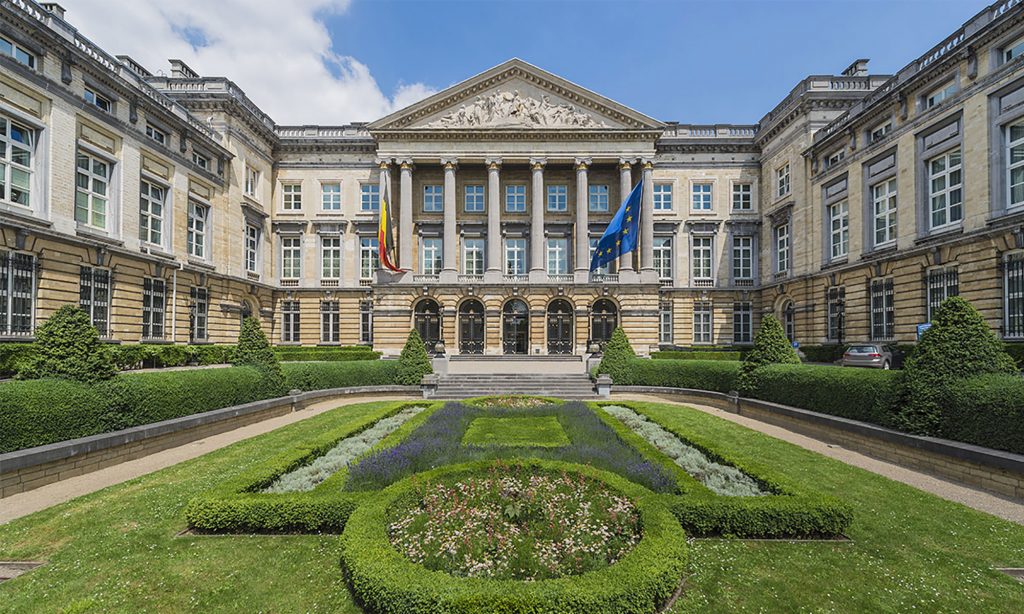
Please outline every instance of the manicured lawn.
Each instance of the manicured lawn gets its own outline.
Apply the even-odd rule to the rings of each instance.
[[[539,416],[537,417],[478,417],[471,422],[462,440],[463,445],[492,446],[555,447],[566,446],[571,443],[557,418],[553,416]]]
[[[372,403],[347,407],[0,526],[0,560],[46,559],[47,565],[0,586],[0,612],[197,612],[230,611],[298,612],[356,612],[339,569],[340,548],[338,536],[176,536],[185,526],[182,509],[190,498],[254,464],[289,449],[314,434],[380,412],[389,403]],[[759,462],[783,468],[795,480],[851,502],[857,515],[849,533],[852,543],[813,543],[697,541],[691,544],[692,574],[673,612],[729,611],[1024,612],[1024,586],[990,568],[997,566],[1024,566],[1024,528],[856,469],[699,412],[668,405],[638,404],[637,408],[662,424],[728,440]]]

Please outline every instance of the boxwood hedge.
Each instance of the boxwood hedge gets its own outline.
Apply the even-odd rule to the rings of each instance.
[[[967,379],[959,383],[951,390],[951,397],[945,405],[940,424],[941,436],[988,447],[1024,454],[1024,378],[1018,376],[991,374]]]
[[[620,369],[620,377],[613,380],[614,385],[627,385],[663,386],[717,391],[725,393],[735,390],[741,363],[734,361],[702,360],[651,360],[634,358],[627,361],[625,368]]]
[[[388,508],[398,499],[410,495],[415,482],[458,473],[469,475],[485,471],[492,463],[479,462],[440,468],[397,483],[367,498],[350,517],[342,537],[342,566],[356,600],[367,610],[382,613],[466,613],[473,612],[524,613],[531,612],[646,613],[655,611],[667,601],[677,588],[686,569],[687,551],[684,532],[664,504],[664,498],[614,474],[579,465],[550,461],[524,460],[520,463],[535,470],[570,471],[601,480],[630,497],[639,508],[644,535],[638,545],[617,563],[606,568],[576,576],[533,582],[456,577],[442,572],[429,570],[406,559],[389,543],[386,520]]]
[[[651,359],[686,360],[705,360],[728,361],[740,361],[744,357],[745,351],[721,350],[664,350],[651,353]]]
[[[380,361],[309,362],[301,363],[283,363],[281,367],[285,377],[285,385],[288,390],[298,389],[304,391],[360,386],[391,385],[397,384],[398,360]]]

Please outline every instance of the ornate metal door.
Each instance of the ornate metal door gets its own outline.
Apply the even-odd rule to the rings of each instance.
[[[459,318],[459,351],[463,354],[483,354],[484,348],[484,308],[478,301],[466,301],[460,309]]]
[[[518,299],[507,302],[503,310],[502,338],[504,354],[529,354],[529,335],[528,308],[524,302]]]
[[[591,339],[593,343],[597,343],[602,350],[605,344],[611,337],[613,332],[617,325],[617,308],[612,301],[605,299],[601,299],[594,303],[592,315],[592,324]]]
[[[436,345],[440,339],[441,319],[439,306],[436,301],[429,299],[425,299],[416,305],[414,316],[414,325],[416,330],[423,340],[427,352],[433,354],[436,350]]]
[[[549,354],[572,354],[574,350],[574,332],[572,308],[568,301],[562,300],[556,300],[549,305],[547,316],[547,341]]]

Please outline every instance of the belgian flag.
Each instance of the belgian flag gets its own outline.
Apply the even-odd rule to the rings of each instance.
[[[380,215],[378,233],[378,242],[380,263],[383,267],[393,272],[399,273],[403,271],[396,264],[397,259],[395,255],[395,243],[387,183],[385,181],[384,192],[381,196],[380,203]]]

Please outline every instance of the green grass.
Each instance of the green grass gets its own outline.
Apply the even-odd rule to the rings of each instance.
[[[0,560],[46,560],[47,565],[0,585],[0,612],[357,612],[339,569],[340,541],[337,535],[248,536],[175,536],[186,527],[182,509],[190,498],[326,429],[357,422],[390,404],[380,402],[344,407],[0,526]],[[991,567],[1024,566],[1024,528],[787,444],[703,413],[661,404],[630,404],[671,428],[685,429],[735,445],[760,462],[777,466],[802,485],[843,498],[854,506],[855,520],[848,533],[853,543],[762,542],[703,540],[691,543],[691,574],[673,612],[785,612],[810,611],[873,612],[938,611],[1001,612],[1024,611],[1024,591],[1019,583]]]
[[[479,417],[472,420],[462,440],[462,445],[532,447],[556,447],[567,446],[571,443],[556,416],[537,416],[535,417]]]

